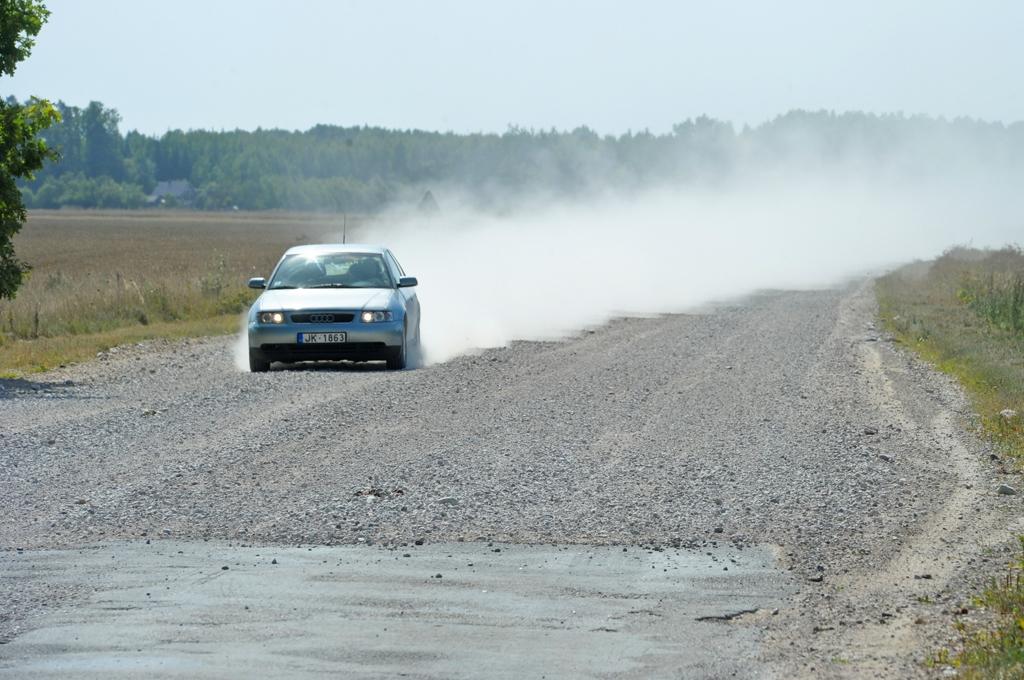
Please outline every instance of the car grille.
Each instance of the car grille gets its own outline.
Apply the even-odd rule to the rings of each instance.
[[[317,313],[309,313],[291,314],[291,321],[295,323],[315,323],[319,324],[342,323],[350,323],[355,317],[354,313],[348,312],[319,312]]]

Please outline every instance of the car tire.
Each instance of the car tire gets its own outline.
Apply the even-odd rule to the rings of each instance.
[[[403,329],[403,335],[402,342],[400,346],[392,350],[390,355],[386,359],[387,368],[390,370],[401,370],[407,367],[407,352],[408,346],[407,329]]]
[[[410,341],[409,348],[407,352],[407,367],[414,368],[419,368],[423,366],[423,355],[419,323],[417,323],[414,339]]]
[[[251,373],[265,372],[269,370],[270,366],[270,362],[256,357],[250,348],[249,355],[249,368]]]

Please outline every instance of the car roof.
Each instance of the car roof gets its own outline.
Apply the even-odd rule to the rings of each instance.
[[[383,254],[386,249],[382,246],[378,245],[360,244],[310,244],[297,246],[290,248],[286,251],[285,255],[303,254],[320,254],[350,252]]]

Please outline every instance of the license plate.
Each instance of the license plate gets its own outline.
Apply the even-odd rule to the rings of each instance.
[[[346,343],[346,332],[320,332],[318,333],[298,333],[297,338],[298,344],[331,344]]]

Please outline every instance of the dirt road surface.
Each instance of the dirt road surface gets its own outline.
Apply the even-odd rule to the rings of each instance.
[[[32,672],[183,677],[223,675],[233,659],[255,659],[278,675],[314,675],[335,668],[355,676],[468,677],[925,677],[943,673],[921,662],[951,636],[950,615],[970,605],[966,593],[1001,568],[1019,524],[1021,497],[996,495],[1001,462],[968,431],[971,415],[955,386],[898,348],[876,329],[870,283],[858,282],[837,290],[764,293],[699,314],[618,320],[560,343],[517,343],[416,371],[386,372],[374,366],[289,368],[253,375],[234,370],[228,338],[119,348],[90,363],[0,385],[0,675]],[[371,641],[368,631],[386,627],[402,637]]]

